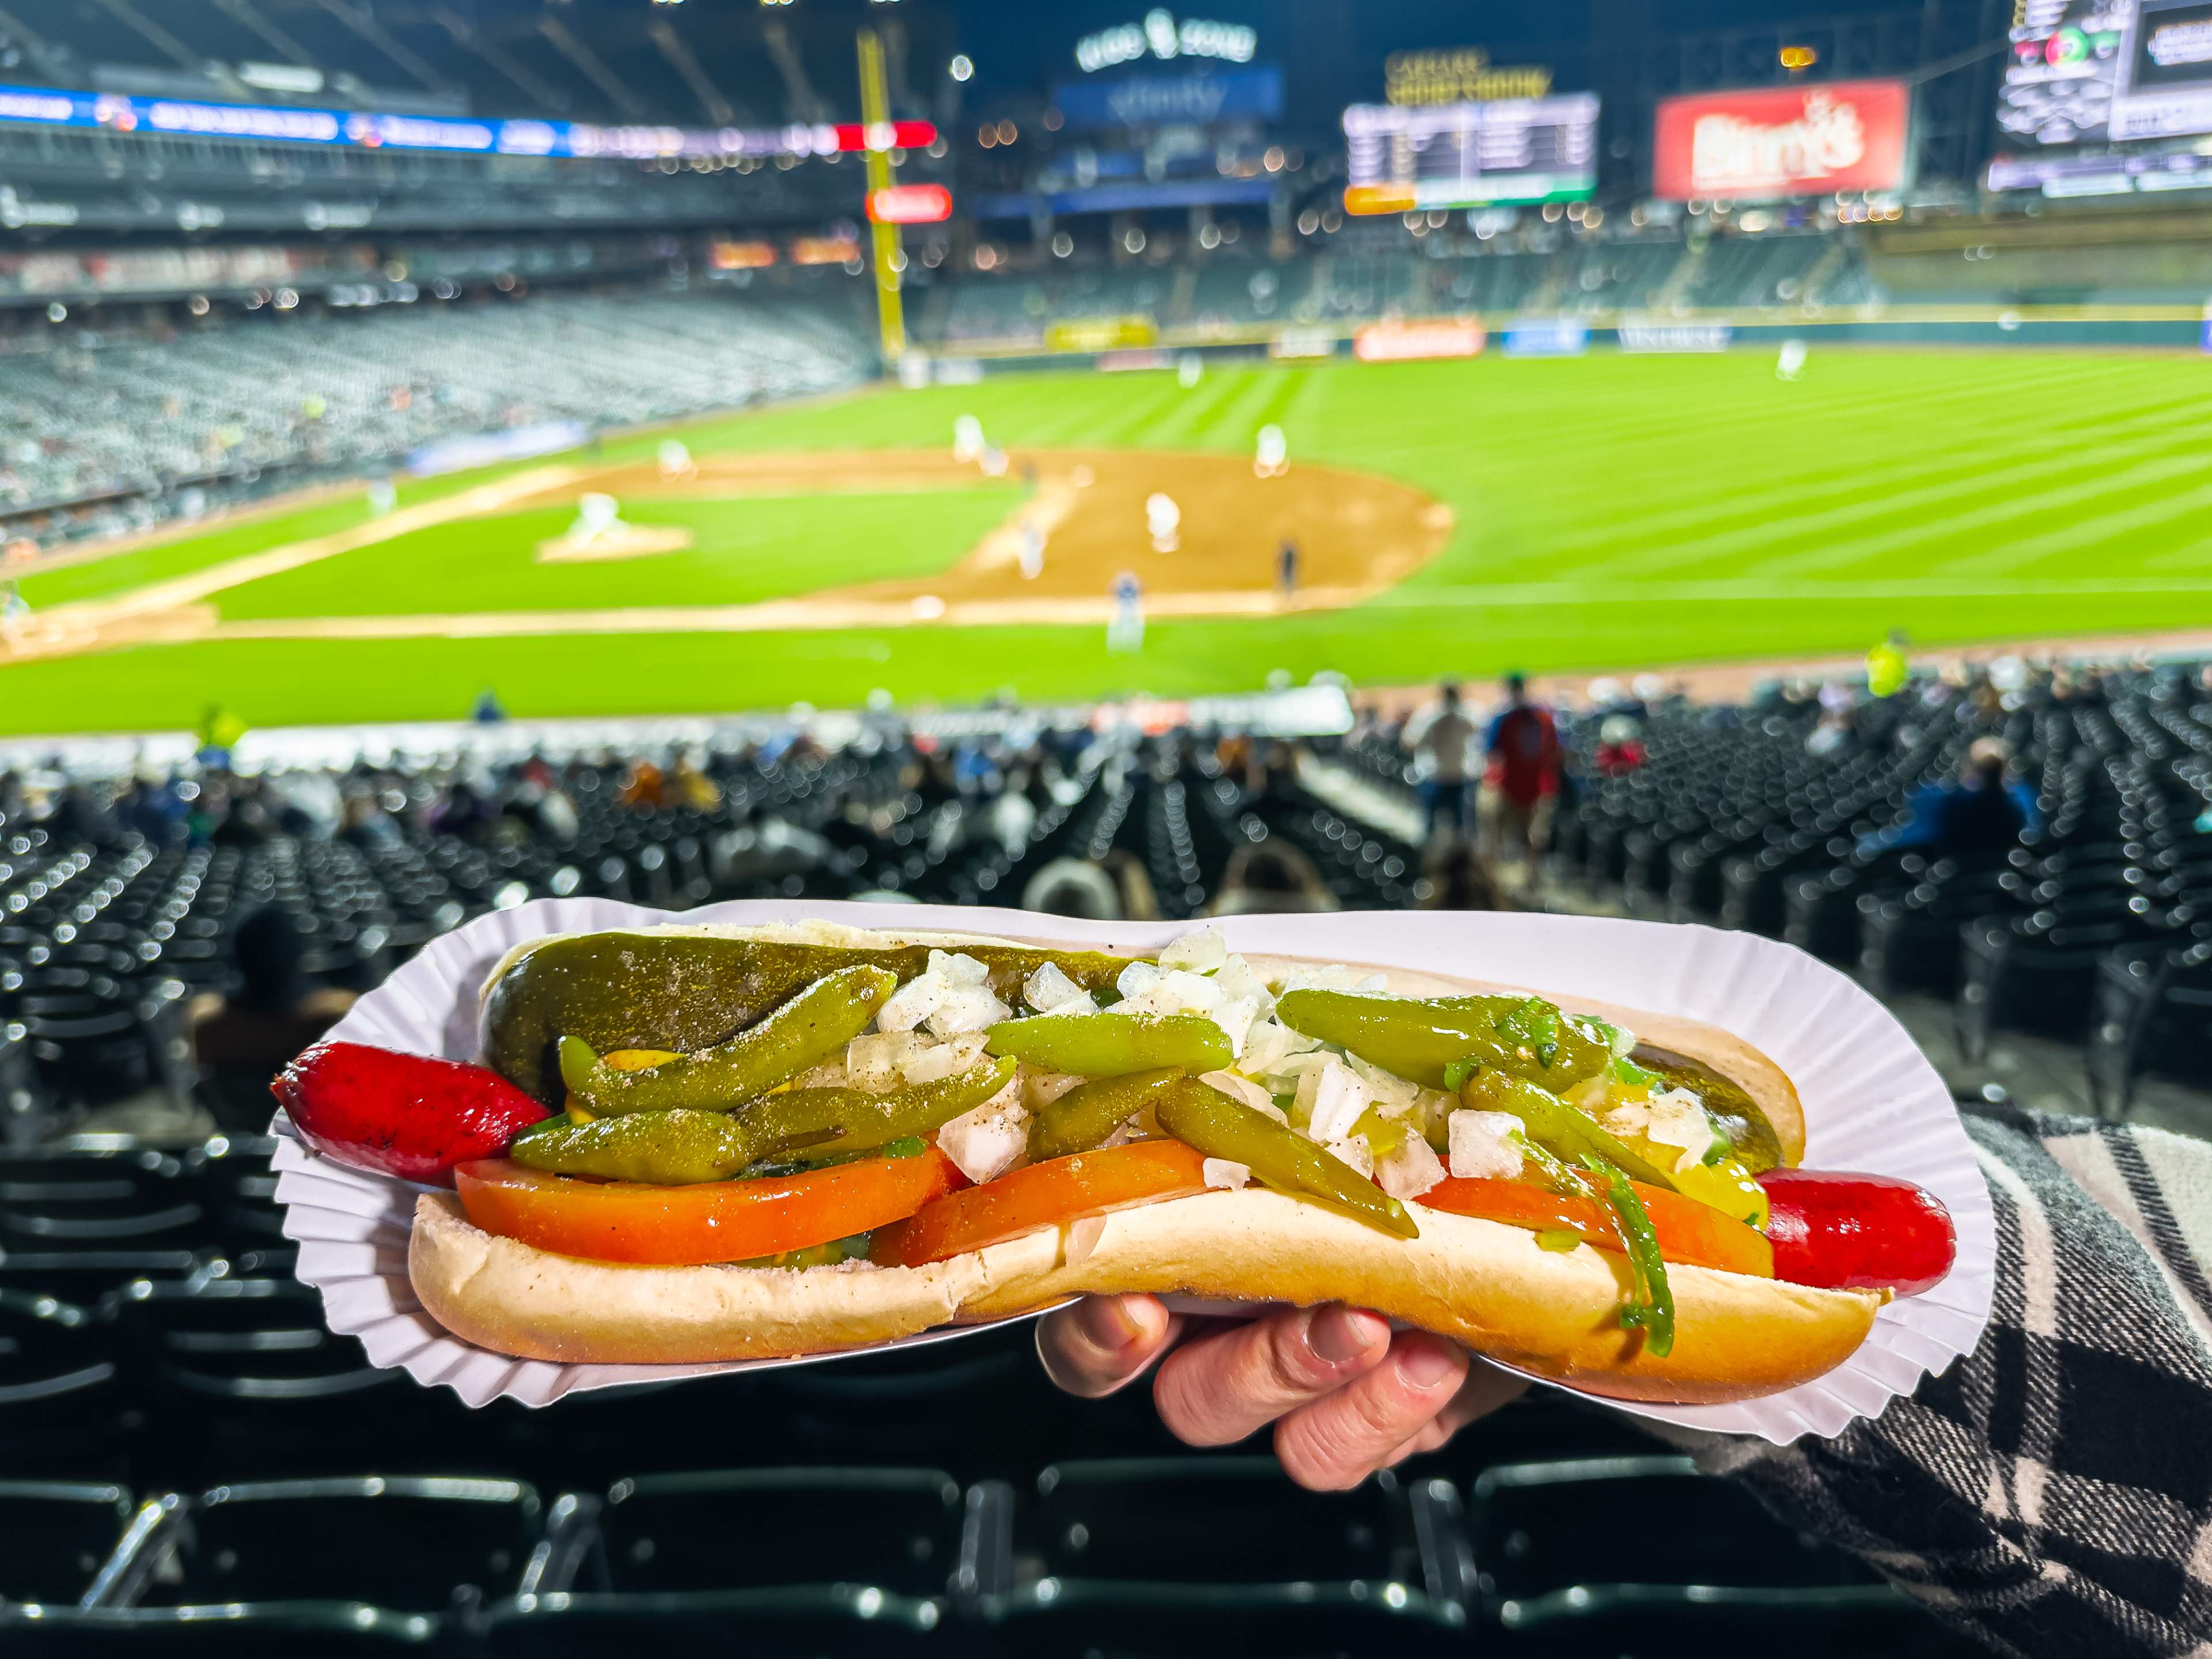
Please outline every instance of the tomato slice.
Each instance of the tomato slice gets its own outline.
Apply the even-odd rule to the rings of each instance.
[[[1597,1247],[1618,1251],[1624,1249],[1611,1207],[1597,1196],[1570,1196],[1525,1180],[1447,1178],[1417,1200],[1425,1207],[1541,1231],[1570,1231]],[[1663,1260],[1766,1278],[1774,1278],[1774,1252],[1767,1238],[1755,1229],[1696,1200],[1641,1183],[1632,1183],[1649,1213]]]
[[[975,1250],[1040,1229],[1154,1200],[1205,1191],[1202,1154],[1176,1140],[1155,1139],[1085,1152],[1042,1162],[933,1201],[909,1218],[878,1230],[871,1243],[871,1259],[884,1266],[917,1266]]]
[[[536,1172],[501,1158],[460,1164],[455,1170],[457,1191],[471,1222],[483,1230],[565,1255],[640,1265],[700,1265],[744,1261],[829,1243],[900,1220],[965,1183],[956,1165],[933,1144],[915,1158],[873,1158],[793,1176],[666,1187],[633,1182],[590,1181]]]

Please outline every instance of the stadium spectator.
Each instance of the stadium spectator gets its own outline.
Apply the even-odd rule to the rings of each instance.
[[[312,986],[307,974],[307,939],[291,915],[272,905],[252,911],[236,925],[229,945],[238,987],[230,995],[206,994],[195,999],[185,1012],[186,1030],[195,1060],[207,1075],[218,1119],[226,1128],[261,1133],[270,1120],[270,1077],[322,1036],[351,1007],[353,993]]]
[[[497,817],[497,808],[465,779],[454,779],[429,809],[426,819],[433,833],[451,835],[465,841],[481,840]]]
[[[1891,629],[1884,638],[1868,652],[1866,664],[1869,692],[1875,698],[1888,698],[1903,689],[1911,676],[1905,653],[1906,636],[1902,629]]]
[[[1218,895],[1208,908],[1208,914],[1218,915],[1319,912],[1338,909],[1338,902],[1309,857],[1293,847],[1273,840],[1237,848],[1227,863]]]
[[[659,766],[652,762],[641,760],[631,767],[617,797],[620,804],[635,810],[650,810],[665,808],[672,804],[672,796],[668,780]]]
[[[220,848],[246,848],[263,845],[279,830],[265,801],[259,780],[212,781],[203,790],[202,799],[216,816],[206,837],[210,844]]]
[[[1469,775],[1469,751],[1475,735],[1474,725],[1462,710],[1461,689],[1456,682],[1446,681],[1440,687],[1437,704],[1408,723],[1402,738],[1421,773],[1419,792],[1425,814],[1424,840],[1433,844],[1445,825],[1455,835],[1468,829],[1473,808]]]
[[[1846,705],[1825,708],[1813,731],[1807,737],[1805,745],[1808,753],[1817,759],[1830,759],[1848,751],[1853,744],[1856,727],[1856,709]]]
[[[398,846],[404,842],[404,832],[369,785],[356,783],[343,792],[336,838],[363,850]]]
[[[1641,769],[1648,757],[1637,720],[1623,714],[1607,716],[1600,724],[1599,742],[1591,760],[1595,769],[1601,776],[1622,776]]]
[[[1506,705],[1492,720],[1485,744],[1496,801],[1490,827],[1493,863],[1501,861],[1508,846],[1516,848],[1524,866],[1524,884],[1533,888],[1538,877],[1536,851],[1546,832],[1545,818],[1556,802],[1561,786],[1561,752],[1556,726],[1549,712],[1528,700],[1525,678],[1516,672],[1504,678]]]
[[[1920,850],[1936,857],[1959,857],[1999,853],[2017,844],[2023,831],[2039,826],[2039,815],[2033,795],[2021,783],[2007,781],[2009,752],[1999,738],[1984,738],[1973,742],[1957,781],[1923,787],[1907,799],[1905,822],[1863,839],[1859,848],[1863,856],[1887,850]]]

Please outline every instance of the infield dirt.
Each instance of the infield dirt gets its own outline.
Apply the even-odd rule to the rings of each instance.
[[[650,463],[593,470],[551,466],[398,514],[343,534],[270,550],[167,584],[38,612],[12,641],[0,641],[0,660],[70,654],[130,643],[231,638],[384,638],[647,632],[742,632],[891,624],[1104,623],[1113,611],[1112,586],[1124,572],[1136,575],[1152,617],[1249,617],[1352,605],[1402,580],[1443,550],[1455,526],[1450,509],[1415,488],[1372,474],[1302,465],[1277,477],[1258,478],[1244,457],[1185,452],[1038,449],[1011,452],[1004,477],[1029,485],[1021,505],[951,567],[929,577],[825,588],[794,598],[717,607],[666,603],[587,611],[521,609],[459,614],[356,615],[223,621],[212,600],[227,588],[454,518],[572,504],[587,489],[613,495],[629,510],[656,501],[966,489],[985,480],[978,467],[934,450],[730,455],[708,458],[672,478]],[[1157,551],[1146,530],[1146,499],[1157,492],[1171,496],[1180,511],[1175,551]],[[1297,547],[1297,583],[1288,593],[1278,587],[1279,550],[1287,541]],[[1024,577],[1020,553],[1032,530],[1044,540],[1042,569]],[[836,549],[823,548],[824,572],[836,570]]]

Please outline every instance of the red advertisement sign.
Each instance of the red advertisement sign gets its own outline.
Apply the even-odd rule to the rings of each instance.
[[[1670,98],[1657,106],[1653,193],[1662,199],[1761,198],[1898,188],[1904,181],[1911,106],[1910,88],[1899,80],[1818,84]]]
[[[934,142],[939,133],[933,124],[922,121],[889,121],[869,124],[851,123],[834,125],[835,148],[842,152],[885,151],[898,148],[921,149]]]
[[[1358,329],[1353,337],[1354,355],[1359,361],[1370,362],[1447,357],[1471,357],[1480,354],[1486,340],[1483,325],[1477,319],[1378,322]]]

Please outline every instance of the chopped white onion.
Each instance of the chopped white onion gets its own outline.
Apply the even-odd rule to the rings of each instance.
[[[1522,1126],[1519,1119],[1509,1113],[1468,1109],[1451,1112],[1447,1120],[1450,1173],[1458,1179],[1510,1178],[1521,1174],[1525,1157],[1517,1139]]]
[[[923,1023],[944,1001],[948,989],[942,981],[927,973],[894,991],[878,1012],[877,1023],[880,1032],[906,1032]]]
[[[1418,1134],[1407,1133],[1389,1154],[1376,1161],[1374,1176],[1384,1191],[1393,1197],[1403,1200],[1419,1198],[1445,1178],[1445,1170],[1431,1146]]]
[[[1040,1013],[1059,1012],[1068,1003],[1079,998],[1089,1000],[1088,994],[1074,982],[1056,963],[1048,961],[1039,967],[1024,983],[1022,994],[1027,1006]]]
[[[1005,1172],[1026,1150],[1029,1115],[1012,1095],[1012,1085],[990,1100],[948,1121],[938,1130],[938,1145],[971,1182],[981,1184]]]
[[[1202,1177],[1208,1188],[1237,1189],[1247,1185],[1250,1179],[1250,1170],[1248,1165],[1233,1161],[1207,1157],[1202,1163]]]
[[[1370,1102],[1366,1087],[1358,1076],[1332,1056],[1328,1063],[1307,1073],[1300,1079],[1298,1098],[1307,1121],[1309,1137],[1326,1146],[1345,1139]]]
[[[1200,974],[1210,973],[1222,967],[1229,957],[1220,931],[1209,926],[1173,940],[1159,952],[1158,962],[1162,970],[1183,969]]]

